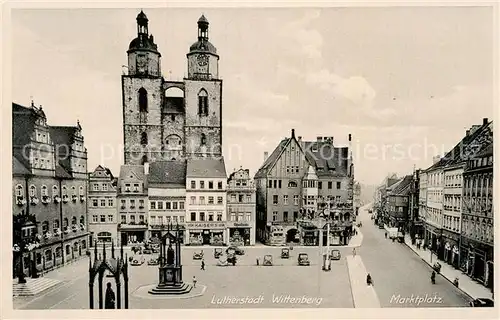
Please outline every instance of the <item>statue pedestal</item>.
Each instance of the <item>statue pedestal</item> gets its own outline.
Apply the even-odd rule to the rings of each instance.
[[[148,291],[150,294],[159,295],[176,295],[189,293],[192,289],[192,285],[184,283],[182,280],[182,266],[169,265],[165,266],[159,266],[159,284],[154,288]]]

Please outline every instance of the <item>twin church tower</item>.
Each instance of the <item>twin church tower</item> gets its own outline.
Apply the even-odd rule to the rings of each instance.
[[[209,21],[202,15],[198,21],[198,39],[190,48],[187,54],[188,74],[184,81],[166,81],[161,74],[161,55],[152,35],[148,33],[148,17],[141,11],[137,17],[137,37],[130,43],[128,51],[128,74],[122,76],[123,121],[124,139],[124,160],[126,165],[138,165],[150,162],[202,157],[222,157],[222,80],[219,79],[217,50],[209,41],[208,33]]]

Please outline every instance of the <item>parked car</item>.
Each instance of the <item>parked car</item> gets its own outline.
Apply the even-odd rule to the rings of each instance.
[[[477,298],[470,302],[470,306],[473,307],[494,307],[494,302],[492,299],[486,298]]]
[[[265,255],[263,259],[263,266],[272,266],[273,264],[273,259],[272,255]]]
[[[300,253],[298,256],[298,265],[301,266],[309,266],[310,264],[309,258],[307,253]]]
[[[153,266],[157,265],[159,264],[159,260],[156,258],[152,258],[148,260],[147,264]]]
[[[193,254],[193,260],[202,260],[204,256],[203,251],[197,252],[195,251]]]
[[[237,255],[244,255],[245,253],[246,252],[242,249],[236,246],[231,246],[226,249],[226,253],[228,253],[232,250]]]
[[[137,256],[133,258],[130,264],[133,266],[140,266],[145,263],[145,258],[141,256],[142,257],[140,257]]]
[[[331,251],[330,259],[333,260],[340,260],[341,258],[341,252],[338,250],[335,249]]]
[[[281,251],[281,258],[284,259],[288,259],[290,255],[289,253],[289,249],[287,248],[283,248]]]
[[[153,253],[152,249],[148,249],[150,248],[146,249],[143,249],[142,253],[145,254],[152,254]]]

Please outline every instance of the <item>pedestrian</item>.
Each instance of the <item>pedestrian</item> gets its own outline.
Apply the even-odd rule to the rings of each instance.
[[[203,259],[201,262],[201,270],[205,270],[205,263]]]
[[[357,256],[356,255],[356,250],[357,249],[353,248],[352,253],[353,257]]]
[[[193,274],[193,281],[192,279],[193,283],[193,287],[196,288],[196,286],[197,280],[195,276]]]
[[[387,232],[385,232],[385,237],[387,240]]]

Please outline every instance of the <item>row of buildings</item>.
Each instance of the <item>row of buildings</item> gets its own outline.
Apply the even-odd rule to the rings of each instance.
[[[482,124],[473,126],[465,132],[464,137],[452,150],[442,157],[435,157],[432,165],[427,169],[414,170],[413,174],[400,178],[393,176],[387,177],[377,190],[375,195],[374,204],[379,220],[389,226],[397,227],[409,233],[413,241],[423,239],[423,244],[435,254],[437,258],[462,271],[472,278],[493,289],[494,218],[493,209],[493,123],[484,117]]]

